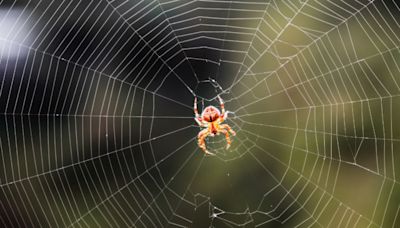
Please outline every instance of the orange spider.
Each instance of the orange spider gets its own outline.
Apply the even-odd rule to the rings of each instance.
[[[206,149],[205,140],[206,136],[212,136],[219,135],[219,133],[224,133],[226,138],[227,144],[226,149],[230,148],[231,142],[229,135],[230,132],[234,136],[237,134],[231,128],[228,124],[220,124],[225,121],[228,116],[228,112],[225,112],[224,103],[220,96],[218,96],[219,102],[220,102],[221,112],[215,107],[211,105],[205,108],[200,116],[198,112],[197,105],[197,97],[195,97],[194,106],[195,120],[200,127],[206,127],[206,129],[201,130],[198,135],[198,145],[206,154],[215,155],[215,154],[210,152]]]

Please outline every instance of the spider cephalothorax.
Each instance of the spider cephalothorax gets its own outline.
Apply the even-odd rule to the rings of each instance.
[[[206,129],[201,130],[198,135],[198,144],[201,149],[207,154],[215,155],[206,149],[205,140],[206,136],[212,136],[219,135],[219,133],[224,133],[226,138],[227,144],[227,149],[231,146],[231,141],[228,133],[235,135],[236,133],[231,128],[228,124],[220,124],[225,121],[227,117],[227,112],[225,112],[224,104],[222,99],[218,96],[220,102],[221,112],[215,107],[211,105],[205,108],[200,116],[197,109],[197,98],[195,98],[194,103],[194,107],[195,119],[200,127],[206,127]]]

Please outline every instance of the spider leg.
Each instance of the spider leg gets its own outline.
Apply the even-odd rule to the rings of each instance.
[[[229,113],[225,112],[224,102],[220,96],[218,96],[218,99],[220,103],[221,112],[221,116],[222,120],[221,122],[225,120],[227,118],[227,114]]]
[[[198,112],[197,105],[197,97],[195,97],[194,104],[195,122],[196,121],[199,126],[204,126],[203,122],[202,124],[203,121]]]
[[[222,129],[224,129],[228,131],[234,136],[236,135],[236,132],[227,124],[221,124],[220,127]]]
[[[227,143],[226,149],[229,149],[231,145],[231,140],[229,134],[230,132],[234,137],[236,134],[237,133],[233,130],[232,129],[228,124],[221,124],[220,127],[221,130],[220,131],[225,134],[226,139]]]
[[[216,155],[210,152],[206,149],[205,139],[210,133],[208,129],[203,129],[203,130],[199,132],[198,137],[198,144],[200,148],[204,151],[204,153],[211,155]]]
[[[226,149],[229,149],[231,145],[231,141],[228,130],[222,129],[220,132],[224,134],[225,134],[225,136],[227,143]]]

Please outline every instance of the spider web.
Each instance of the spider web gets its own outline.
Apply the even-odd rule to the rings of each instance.
[[[399,128],[400,102],[400,23],[400,6],[393,0],[305,0],[261,1],[191,0],[37,1],[4,1],[0,2],[0,129],[0,222],[3,227],[319,227],[398,227],[400,206],[399,165],[400,132]],[[218,105],[217,95],[225,99],[225,106],[230,112],[227,122],[237,133],[229,150],[225,150],[226,141],[223,136],[207,138],[207,146],[217,156],[205,156],[196,144],[199,127],[194,124],[193,97],[199,97],[200,111],[207,105]]]

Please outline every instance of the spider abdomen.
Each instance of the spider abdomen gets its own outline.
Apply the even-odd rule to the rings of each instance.
[[[212,106],[209,106],[205,108],[202,114],[203,121],[204,120],[208,122],[213,122],[217,120],[220,116],[220,112],[216,107]]]

